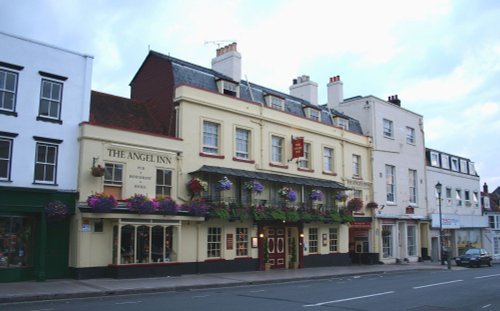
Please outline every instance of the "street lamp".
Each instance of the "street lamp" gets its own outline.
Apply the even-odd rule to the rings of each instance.
[[[442,185],[438,180],[438,182],[435,186],[438,196],[439,216],[439,229],[440,245],[440,249],[441,265],[444,265],[444,257],[443,255],[445,254],[443,244],[444,240],[443,238],[442,217],[441,199],[442,189]],[[449,257],[449,253],[447,251],[446,253],[448,269],[451,269],[451,261]]]

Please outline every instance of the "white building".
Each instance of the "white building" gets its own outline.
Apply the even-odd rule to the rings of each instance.
[[[66,276],[68,252],[68,222],[46,227],[45,207],[50,202],[61,201],[66,205],[70,213],[74,208],[76,199],[79,150],[79,123],[88,120],[90,96],[92,64],[93,57],[0,32],[0,129],[0,198],[0,239],[9,239],[11,247],[8,252],[0,249],[0,265],[8,269],[0,269],[0,280],[9,280],[10,276],[20,276],[24,279]],[[16,274],[10,269],[19,270]]]
[[[468,159],[447,153],[427,148],[426,152],[427,166],[427,179],[428,207],[432,222],[431,238],[432,242],[432,258],[439,258],[440,240],[440,223],[442,230],[442,247],[450,252],[452,257],[462,254],[469,247],[482,247],[481,238],[481,229],[488,226],[487,216],[483,216],[480,204],[480,181],[474,167],[474,163]],[[438,181],[441,186],[441,195],[436,187]],[[441,215],[439,211],[439,196],[441,200]]]
[[[338,76],[328,84],[328,106],[356,119],[361,123],[363,133],[372,138],[373,147],[372,154],[373,201],[379,205],[374,215],[375,237],[379,244],[381,261],[388,263],[403,261],[416,261],[420,258],[426,259],[428,255],[429,245],[427,209],[424,146],[423,117],[402,107],[400,101],[397,96],[392,96],[386,101],[373,96],[363,97],[359,96],[343,100],[342,82]]]

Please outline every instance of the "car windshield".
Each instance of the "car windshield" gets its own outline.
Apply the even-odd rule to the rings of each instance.
[[[480,250],[478,249],[471,249],[467,250],[465,254],[472,255],[478,255],[480,254]]]

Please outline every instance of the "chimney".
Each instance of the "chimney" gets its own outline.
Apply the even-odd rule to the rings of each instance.
[[[289,87],[290,95],[309,101],[310,104],[314,105],[318,105],[318,84],[310,80],[309,76],[303,75],[293,80],[293,84]]]
[[[340,103],[343,102],[343,83],[340,79],[339,75],[331,77],[330,78],[329,82],[327,85],[327,102],[328,100],[327,107],[330,109],[337,109],[338,111]]]
[[[216,49],[216,57],[212,59],[212,69],[218,72],[231,78],[236,82],[240,82],[241,78],[241,54],[237,50],[237,43],[233,41],[233,43],[223,47]]]
[[[388,98],[388,102],[389,102],[395,105],[400,106],[401,106],[401,102],[398,98],[398,97],[397,93],[396,95],[390,96]]]
[[[483,186],[483,193],[485,193],[485,195],[489,194],[488,189],[488,184],[487,186],[486,181]]]

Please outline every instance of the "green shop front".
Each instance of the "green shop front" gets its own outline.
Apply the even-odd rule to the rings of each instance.
[[[73,214],[76,200],[76,193],[42,189],[10,187],[0,187],[0,282],[11,282],[31,280],[42,281],[46,279],[64,278],[68,277],[69,221],[68,216]]]

